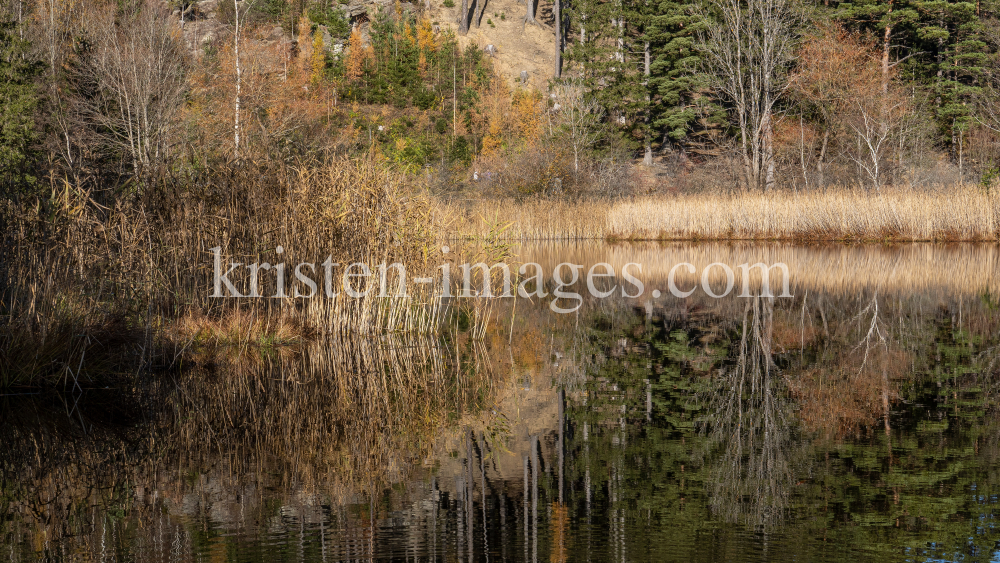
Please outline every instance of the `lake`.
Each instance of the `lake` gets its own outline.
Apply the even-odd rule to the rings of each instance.
[[[1000,408],[1000,247],[993,245],[804,246],[752,243],[584,243],[537,243],[514,248],[513,263],[538,263],[549,276],[559,264],[641,264],[642,296],[585,297],[578,311],[557,315],[548,298],[483,300],[456,306],[442,334],[322,339],[299,347],[242,350],[216,349],[177,355],[181,365],[128,389],[88,390],[80,395],[1,396],[0,559],[15,561],[354,561],[1000,561]],[[727,285],[722,267],[757,262],[787,264],[791,297],[710,297],[701,286],[702,275],[716,294]],[[674,285],[696,290],[686,299],[670,295],[670,270],[681,262]]]

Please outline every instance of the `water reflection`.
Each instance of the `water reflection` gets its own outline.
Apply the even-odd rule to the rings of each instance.
[[[717,444],[721,451],[712,471],[711,504],[713,512],[726,521],[743,524],[753,529],[771,529],[784,517],[795,478],[791,460],[799,450],[793,442],[791,425],[792,407],[783,378],[771,355],[774,319],[774,298],[747,298],[735,364],[722,369],[720,376],[715,379],[711,405],[711,444]]]
[[[60,397],[7,398],[2,412],[0,474],[0,554],[13,561],[174,561],[227,560],[330,561],[362,559],[620,561],[818,561],[989,560],[997,555],[996,504],[1000,490],[1000,423],[997,394],[1000,318],[985,278],[935,283],[926,273],[944,264],[978,276],[996,249],[800,249],[670,246],[664,263],[730,253],[734,259],[768,253],[815,265],[834,256],[843,264],[869,264],[865,274],[846,284],[792,268],[794,299],[609,299],[589,303],[576,315],[553,315],[545,303],[519,304],[514,323],[501,302],[482,339],[458,323],[441,338],[388,336],[323,341],[302,348],[258,352],[218,348],[189,355],[182,375],[159,378],[140,390],[109,390],[64,402]],[[522,254],[522,261],[639,261],[655,247],[570,247]],[[885,281],[887,264],[925,282],[923,291],[907,293]]]

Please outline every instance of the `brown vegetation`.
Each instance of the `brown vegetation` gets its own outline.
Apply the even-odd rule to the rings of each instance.
[[[434,303],[421,304],[417,295],[402,303],[375,296],[351,300],[313,299],[306,308],[297,306],[289,285],[286,299],[211,298],[215,257],[209,249],[219,247],[223,263],[322,263],[328,256],[338,263],[402,261],[413,271],[425,265],[436,231],[425,199],[370,158],[358,160],[338,160],[325,166],[290,169],[245,164],[190,179],[165,176],[140,198],[109,209],[96,202],[94,192],[65,183],[53,186],[50,200],[30,209],[9,209],[17,238],[6,269],[11,314],[0,327],[5,386],[64,380],[73,384],[101,364],[95,354],[116,358],[121,371],[160,362],[158,342],[164,334],[198,340],[210,327],[220,340],[229,340],[227,325],[250,334],[233,338],[234,342],[284,340],[278,319],[290,319],[308,331],[432,330]],[[241,292],[247,293],[249,270],[244,268],[229,277]],[[276,295],[275,276],[261,275],[261,296]],[[121,342],[131,353],[125,354],[114,343]],[[244,324],[246,318],[272,319]]]
[[[996,241],[1000,235],[1000,197],[995,190],[967,185],[930,190],[886,189],[879,193],[861,189],[844,188],[804,192],[780,191],[650,196],[627,200],[593,200],[571,201],[548,199],[458,202],[438,201],[435,206],[443,213],[463,218],[454,234],[458,236],[473,236],[484,228],[483,217],[498,215],[513,223],[507,235],[515,240],[598,239],[627,240],[748,240],[894,242],[939,241]]]

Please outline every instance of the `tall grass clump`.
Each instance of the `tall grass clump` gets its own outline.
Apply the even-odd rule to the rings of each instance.
[[[52,385],[84,387],[103,377],[117,377],[167,362],[188,343],[170,340],[185,331],[169,329],[184,317],[210,320],[201,327],[210,331],[238,311],[244,318],[265,317],[270,321],[246,323],[244,329],[275,331],[277,336],[338,329],[356,331],[431,329],[436,305],[413,296],[402,302],[375,296],[347,301],[326,300],[320,294],[307,306],[292,298],[213,298],[214,248],[219,248],[224,264],[239,262],[245,266],[229,277],[245,295],[249,273],[245,265],[257,263],[286,264],[287,295],[292,295],[293,269],[300,262],[315,263],[314,279],[323,291],[321,263],[328,258],[338,264],[401,262],[411,271],[426,267],[436,228],[426,197],[372,156],[293,166],[266,161],[221,165],[205,171],[160,172],[137,184],[106,191],[54,179],[43,194],[4,201],[4,264],[0,273],[0,388]],[[274,271],[261,273],[260,296],[276,295]],[[274,342],[267,334],[247,334],[237,339],[246,342]],[[297,326],[295,332],[281,327],[286,321]],[[211,337],[199,328],[199,338]]]

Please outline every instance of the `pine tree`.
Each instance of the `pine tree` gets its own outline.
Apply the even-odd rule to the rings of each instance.
[[[20,38],[16,28],[17,23],[10,21],[0,21],[0,187],[3,192],[8,193],[33,181],[31,166],[34,156],[34,145],[38,138],[34,116],[39,101],[34,80],[41,72],[41,64],[29,58],[28,43]]]

